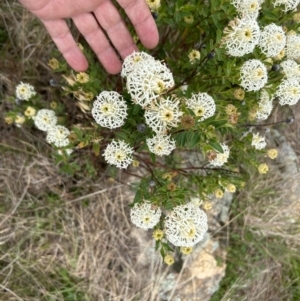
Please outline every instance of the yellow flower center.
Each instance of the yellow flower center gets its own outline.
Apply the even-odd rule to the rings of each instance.
[[[290,87],[290,92],[291,94],[296,96],[297,95],[299,94],[299,89],[296,87],[292,87],[291,89]]]
[[[158,79],[154,82],[153,87],[153,91],[157,94],[161,94],[165,89],[165,83],[160,79]]]
[[[205,111],[205,109],[204,108],[200,106],[201,107],[196,108],[195,112],[196,116],[199,116],[200,117],[204,115]]]
[[[115,157],[117,161],[121,161],[125,159],[125,157],[126,157],[124,153],[121,153],[119,152],[115,154]]]
[[[166,109],[163,113],[162,116],[162,120],[167,122],[171,122],[174,118],[174,114],[173,113],[170,109]]]
[[[151,221],[151,220],[150,216],[145,216],[143,219],[144,223],[147,224]]]

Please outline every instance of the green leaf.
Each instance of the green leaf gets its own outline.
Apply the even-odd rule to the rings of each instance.
[[[188,147],[190,148],[194,148],[200,141],[201,135],[199,132],[189,132],[187,136],[188,143]]]
[[[155,251],[157,251],[159,249],[161,241],[159,240],[158,239],[155,243]]]
[[[94,142],[96,143],[93,143],[93,149],[95,156],[99,156],[100,152],[100,144],[98,142]]]
[[[146,150],[148,150],[148,147],[146,143],[144,143],[140,144],[140,145],[136,151],[136,152],[140,152]]]
[[[140,201],[142,198],[142,194],[140,189],[138,189],[135,195],[134,201],[132,202],[136,203],[140,202]]]
[[[140,105],[135,104],[133,107],[132,113],[133,115],[137,115],[141,110],[142,109]]]
[[[212,125],[217,129],[222,127],[223,126],[227,123],[227,120],[211,120],[207,122],[206,123],[207,126]]]
[[[115,135],[116,137],[123,140],[127,140],[128,138],[128,137],[127,133],[123,132],[116,132]]]
[[[176,133],[174,136],[175,141],[176,140],[178,146],[181,147],[185,146],[187,139],[187,132],[183,131],[185,132]]]
[[[153,164],[155,164],[156,160],[156,158],[155,154],[151,153],[150,152],[150,157]]]
[[[208,144],[213,148],[220,153],[224,153],[224,151],[220,143],[213,141],[209,141],[209,142]]]

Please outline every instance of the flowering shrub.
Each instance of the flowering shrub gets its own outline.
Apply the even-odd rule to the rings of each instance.
[[[82,148],[94,164],[94,171],[100,175],[105,165],[109,177],[126,175],[136,194],[132,201],[130,217],[134,225],[146,230],[152,229],[156,245],[167,265],[174,262],[173,252],[177,249],[186,255],[192,252],[192,247],[200,241],[208,229],[206,211],[212,208],[211,198],[222,198],[225,192],[233,193],[242,188],[249,172],[268,173],[268,160],[276,159],[277,153],[268,139],[267,131],[272,125],[267,120],[273,112],[273,107],[290,106],[296,104],[300,97],[299,68],[300,50],[299,18],[296,8],[300,1],[217,0],[205,1],[190,0],[188,4],[183,1],[147,1],[161,33],[161,44],[149,54],[143,49],[130,55],[124,60],[121,74],[116,76],[106,76],[87,47],[83,49],[90,62],[90,69],[86,72],[75,73],[55,58],[50,58],[49,67],[62,75],[60,83],[51,82],[52,89],[73,100],[71,111],[66,103],[52,102],[46,103],[30,84],[21,82],[16,88],[17,106],[6,115],[6,122],[18,126],[31,125],[44,132],[46,141],[54,147],[56,160],[66,172],[73,174],[82,167],[74,165],[74,160]],[[133,183],[135,175],[140,182]]]

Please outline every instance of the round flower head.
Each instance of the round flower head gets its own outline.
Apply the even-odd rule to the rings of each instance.
[[[216,167],[220,167],[221,166],[228,161],[229,156],[230,152],[228,146],[225,144],[221,144],[223,151],[223,153],[216,151],[216,154],[212,160],[210,160],[210,164],[211,164]]]
[[[277,156],[278,155],[278,151],[275,149],[269,149],[267,152],[267,156],[271,159],[275,159]]]
[[[224,194],[224,192],[219,188],[215,190],[214,193],[215,197],[220,199],[223,198]]]
[[[16,88],[16,94],[17,98],[21,100],[25,100],[28,101],[31,97],[35,95],[36,93],[33,86],[29,84],[21,82],[20,83]]]
[[[164,261],[167,265],[171,265],[175,262],[174,258],[175,257],[170,254],[168,254],[164,257]]]
[[[197,61],[200,60],[200,52],[197,50],[193,49],[189,54],[188,56],[189,58],[190,63],[193,64]]]
[[[259,46],[261,50],[266,56],[271,57],[277,56],[284,48],[286,44],[286,38],[285,33],[282,28],[281,26],[277,26],[277,25],[273,23],[264,27],[264,28],[261,32],[260,38],[258,46]]]
[[[253,19],[248,16],[241,19],[236,18],[232,21],[230,21],[229,25],[224,30],[225,35],[222,39],[222,44],[225,45],[228,54],[235,57],[240,57],[244,55],[252,52],[257,44],[258,44],[260,35],[260,31],[258,23]]]
[[[287,35],[286,44],[286,55],[288,59],[292,59],[296,60],[300,58],[300,35],[294,34],[291,35]]]
[[[154,11],[159,9],[161,5],[160,0],[146,0],[146,2],[151,10]]]
[[[257,91],[264,87],[268,80],[268,77],[267,70],[264,64],[260,61],[255,59],[252,59],[247,61],[242,65],[240,74],[241,76],[241,85],[245,90],[250,91]]]
[[[260,8],[260,1],[256,0],[232,0],[231,2],[235,7],[240,15],[243,16],[248,16],[251,18],[256,19],[258,16]]]
[[[47,131],[51,128],[56,125],[57,121],[57,118],[54,111],[52,110],[44,109],[42,109],[38,111],[34,119],[34,122],[36,126],[39,130],[46,131]]]
[[[185,247],[191,247],[203,239],[204,235],[208,229],[207,221],[207,217],[204,211],[199,208],[191,203],[188,204],[177,206],[166,216],[164,224],[164,229],[167,240],[171,242],[174,246]]]
[[[241,101],[243,100],[245,96],[245,92],[244,90],[240,88],[236,88],[233,93],[233,96],[237,99]]]
[[[200,117],[198,121],[202,121],[214,115],[216,108],[216,106],[214,100],[211,96],[206,93],[197,93],[199,94],[195,94],[189,99],[186,102],[187,107],[193,111],[197,117]]]
[[[269,116],[270,115],[273,108],[273,98],[270,98],[270,97],[266,90],[262,90],[261,93],[260,97],[260,101],[258,103],[259,106],[256,112],[256,119],[261,120],[266,120]]]
[[[194,17],[191,13],[190,15],[183,16],[185,17],[183,19],[186,24],[193,24],[194,22]]]
[[[296,9],[299,4],[300,1],[298,0],[275,0],[273,3],[275,7],[277,6],[284,5],[284,10],[282,11],[286,12],[290,10],[292,10]]]
[[[284,61],[280,64],[280,65],[284,74],[287,79],[295,79],[299,81],[300,81],[300,67],[297,63],[297,62],[293,60],[288,59]]]
[[[269,169],[267,164],[263,163],[264,164],[261,164],[258,166],[258,170],[260,174],[264,174],[268,172]]]
[[[121,140],[117,141],[113,140],[107,147],[104,152],[104,157],[107,163],[112,164],[110,165],[115,165],[119,168],[127,168],[129,164],[131,164],[133,160],[132,157],[133,150],[128,144]]]
[[[162,239],[164,235],[164,233],[161,229],[157,229],[153,231],[153,233],[152,237],[157,241]]]
[[[230,183],[229,182],[226,186],[226,190],[231,193],[235,193],[236,191],[236,186],[234,184]]]
[[[164,92],[168,90],[174,86],[174,81],[173,76],[171,72],[165,65],[158,61],[146,60],[143,64],[139,65],[138,68],[134,69],[127,77],[127,89],[132,98],[133,102],[138,104],[142,106],[146,106],[156,99]]]
[[[148,201],[145,202],[141,204],[137,203],[131,208],[130,213],[131,220],[134,225],[145,230],[153,228],[159,221],[161,216],[161,209],[159,208],[154,208]]]
[[[300,13],[299,12],[295,14],[294,14],[292,18],[294,22],[295,21],[297,23],[299,23],[300,21]]]
[[[46,140],[48,143],[52,143],[53,144],[57,147],[65,147],[69,145],[69,141],[68,136],[70,135],[70,131],[65,127],[60,125],[57,125],[50,128],[47,133]]]
[[[159,134],[166,134],[167,130],[173,127],[177,127],[180,121],[180,117],[183,113],[179,109],[179,100],[174,101],[170,96],[166,99],[162,99],[154,101],[150,106],[146,108],[145,117],[146,124],[155,132]]]
[[[295,79],[287,79],[283,81],[282,82],[278,87],[275,95],[277,96],[279,100],[279,104],[282,105],[288,104],[289,105],[295,105],[298,101],[300,97],[300,86],[299,82]]]
[[[17,115],[15,119],[15,122],[16,126],[21,127],[21,126],[25,121],[26,120],[25,117],[26,116],[24,116],[20,114],[21,115]]]
[[[260,136],[258,133],[257,134],[253,134],[252,140],[251,144],[255,149],[260,150],[266,147],[266,144],[265,137]]]
[[[29,118],[33,118],[36,113],[36,109],[30,106],[28,107],[27,108],[24,113],[24,115],[28,117]]]
[[[191,247],[181,247],[180,250],[181,253],[185,255],[189,255],[191,252],[192,254],[193,248]]]
[[[164,135],[157,135],[152,138],[145,139],[148,147],[150,151],[151,152],[159,156],[168,155],[176,148],[175,144],[175,140],[171,139],[170,140],[170,136]]]
[[[55,70],[59,68],[59,61],[57,59],[53,58],[51,58],[48,63],[48,67],[49,65],[51,69],[54,70]]]
[[[92,115],[96,122],[103,127],[106,127],[112,129],[119,127],[123,125],[127,116],[127,107],[126,103],[120,94],[116,92],[112,91],[108,92],[109,91],[103,91],[97,96],[97,100],[93,103]]]
[[[145,52],[133,52],[133,53],[126,57],[122,65],[122,69],[121,74],[122,77],[125,77],[134,70],[140,68],[138,67],[145,63],[145,61],[154,62],[155,60],[154,58]]]

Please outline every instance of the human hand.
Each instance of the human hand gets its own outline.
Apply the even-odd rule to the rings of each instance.
[[[85,71],[88,67],[88,62],[76,43],[64,19],[71,18],[78,29],[84,37],[97,56],[100,62],[109,73],[115,74],[121,71],[121,61],[106,37],[107,35],[119,54],[123,59],[128,55],[137,50],[137,48],[125,24],[116,8],[110,0],[19,0],[25,7],[41,20],[58,48],[70,66],[77,71]],[[159,38],[157,28],[145,0],[116,0],[125,11],[132,23],[143,45],[148,48],[153,48],[157,45]]]

